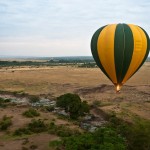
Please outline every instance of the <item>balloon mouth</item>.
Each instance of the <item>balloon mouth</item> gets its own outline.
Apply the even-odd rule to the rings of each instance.
[[[116,93],[120,92],[122,85],[118,84],[115,85]]]

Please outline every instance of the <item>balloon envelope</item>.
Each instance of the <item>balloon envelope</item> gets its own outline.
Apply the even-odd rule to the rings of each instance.
[[[140,27],[136,25],[130,24],[111,24],[102,27],[97,30],[94,34],[91,41],[91,48],[92,54],[98,66],[102,71],[113,83],[116,86],[116,90],[119,91],[122,85],[140,68],[145,61],[147,57],[149,52],[150,42],[149,37],[145,30]]]

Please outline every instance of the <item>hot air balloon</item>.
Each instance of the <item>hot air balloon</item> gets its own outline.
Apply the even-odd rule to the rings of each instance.
[[[91,49],[93,57],[95,61],[98,66],[102,71],[112,82],[115,85],[116,91],[120,91],[122,85],[136,72],[142,66],[148,55],[150,47],[150,42],[149,37],[145,30],[140,27],[136,25],[130,24],[112,24],[101,27],[94,34],[91,40]]]

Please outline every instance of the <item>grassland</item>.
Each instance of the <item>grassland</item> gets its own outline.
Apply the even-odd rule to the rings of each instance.
[[[150,72],[150,64],[148,61],[122,88],[121,92],[116,95],[114,87],[112,84],[103,74],[98,68],[82,68],[58,66],[56,67],[38,67],[40,68],[32,67],[28,67],[2,68],[0,71],[0,90],[5,91],[18,92],[22,92],[34,95],[45,95],[48,97],[56,97],[62,94],[67,93],[76,93],[80,95],[84,99],[91,103],[96,100],[100,101],[103,105],[103,109],[108,109],[116,111],[120,111],[126,109],[143,117],[150,119],[150,82],[149,78]]]
[[[24,93],[30,95],[34,95],[43,96],[52,99],[60,95],[67,93],[74,93],[78,94],[84,100],[88,101],[89,104],[97,104],[98,108],[102,109],[104,112],[109,113],[115,112],[117,116],[129,122],[139,117],[140,118],[150,120],[150,62],[146,62],[143,66],[122,88],[121,93],[115,93],[115,89],[111,82],[110,82],[98,68],[81,68],[74,66],[19,66],[11,67],[7,66],[0,68],[0,91],[8,91],[13,94],[14,93]],[[40,150],[45,150],[49,149],[46,144],[51,140],[59,139],[59,136],[52,135],[45,133],[41,133],[28,136],[25,136],[20,139],[15,140],[9,137],[9,133],[0,132],[0,148],[2,147],[4,150],[12,147],[15,149],[23,147],[23,143],[28,139],[29,141],[26,146],[37,145]],[[0,108],[0,112],[1,114],[0,119],[5,115],[9,116],[13,116],[12,119],[13,124],[8,132],[11,132],[20,127],[24,126],[31,121],[31,118],[25,118],[21,114],[29,108],[23,107],[10,106],[4,109]],[[65,124],[71,126],[69,127],[77,128],[79,127],[75,125],[59,118],[50,113],[40,111],[41,116],[36,117],[41,119],[50,120],[56,120],[56,124]],[[7,146],[9,143],[9,147]]]

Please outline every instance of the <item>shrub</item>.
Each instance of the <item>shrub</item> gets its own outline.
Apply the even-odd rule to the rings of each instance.
[[[55,140],[57,141],[51,141],[49,144],[50,147],[60,147],[62,145],[62,141],[59,141]]]
[[[5,99],[4,102],[7,103],[11,102],[11,99],[7,98],[9,99]]]
[[[11,117],[3,116],[3,117],[0,123],[0,130],[7,130],[9,126],[13,125],[12,124],[12,122]]]
[[[52,121],[49,125],[44,123],[44,121],[39,119],[40,120],[36,120],[34,119],[24,128],[20,128],[16,130],[15,131],[13,134],[15,136],[21,136],[25,134],[39,133],[42,132],[48,131],[48,133],[57,135],[61,137],[68,137],[74,135],[78,135],[81,133],[77,130],[73,130],[68,127],[67,127],[64,125],[57,125],[53,122]]]
[[[90,112],[89,111],[89,107],[86,101],[81,102],[81,101],[80,97],[76,94],[67,93],[67,94],[62,95],[57,98],[56,105],[57,107],[61,107],[65,109],[66,112],[69,112],[70,116],[70,118],[75,119],[76,119],[80,116],[85,114],[84,113]]]
[[[138,120],[140,121],[136,121],[133,125],[126,127],[126,131],[125,129],[124,132],[123,132],[127,139],[128,143],[128,149],[131,150],[146,150],[150,149],[150,121],[142,120]]]
[[[128,145],[128,149],[131,150],[146,150],[150,148],[150,121],[138,118],[131,124],[130,122],[130,124],[119,119],[113,114],[110,118],[110,126],[116,129],[118,133],[126,138]]]
[[[3,108],[7,107],[7,104],[5,103],[9,103],[11,100],[12,99],[8,99],[0,98],[0,107]]]
[[[47,131],[47,127],[45,123],[43,123],[45,122],[39,119],[39,120],[32,119],[34,120],[30,120],[32,121],[24,128],[20,128],[16,130],[15,131],[13,134],[15,136],[20,136],[24,134],[38,133],[42,132]]]
[[[20,136],[26,134],[31,134],[31,131],[27,128],[19,128],[18,130],[17,128],[13,134],[15,136]]]
[[[126,146],[124,138],[117,134],[117,132],[112,128],[99,128],[98,130],[93,133],[86,133],[78,135],[72,136],[65,138],[62,139],[62,141],[55,141],[50,142],[50,146],[52,146],[58,149],[73,150],[96,150],[100,149],[105,150],[125,150],[126,148]]]
[[[26,111],[22,114],[25,116],[30,118],[40,116],[40,114],[41,113],[37,112],[38,111],[32,108],[28,108],[30,109]]]
[[[0,97],[0,103],[3,103],[4,101],[4,99]]]
[[[55,134],[61,137],[68,137],[72,135],[77,135],[81,133],[77,130],[72,130],[68,127],[65,126],[67,125],[56,125],[54,124],[56,123],[52,122],[49,124],[48,131],[50,134]]]
[[[84,115],[84,113],[89,113],[90,108],[87,102],[85,101],[84,100],[81,104],[80,113],[80,115]]]
[[[73,135],[77,135],[81,133],[80,132],[76,130],[71,130],[70,128],[63,126],[58,126],[56,133],[58,136],[63,137],[69,137]]]
[[[0,103],[7,103],[11,101],[11,99],[8,99],[0,98]]]
[[[34,120],[30,121],[32,122],[28,124],[28,128],[31,132],[36,133],[42,132],[47,130],[47,127],[45,123],[43,123],[45,122],[39,119],[39,120],[32,119]]]

